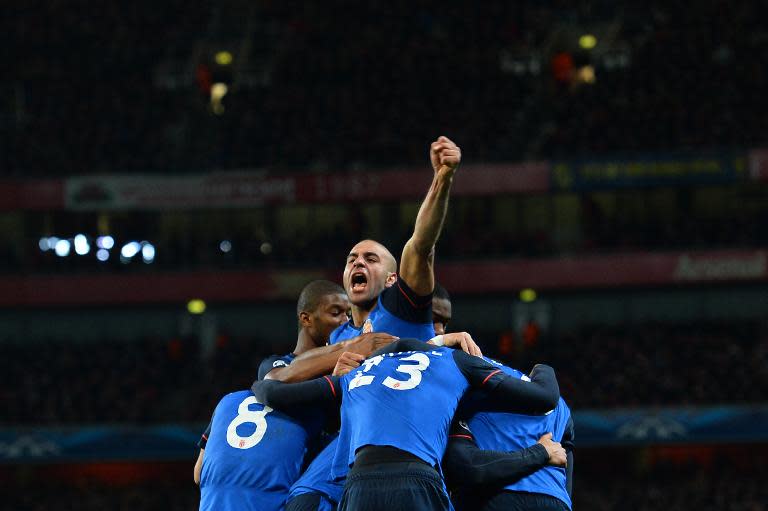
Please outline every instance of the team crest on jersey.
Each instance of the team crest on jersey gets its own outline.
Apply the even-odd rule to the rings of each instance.
[[[367,318],[363,324],[362,333],[370,333],[374,331],[373,324],[373,323],[370,318]]]

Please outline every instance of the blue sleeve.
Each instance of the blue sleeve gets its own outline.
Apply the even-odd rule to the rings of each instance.
[[[207,444],[208,439],[210,435],[213,416],[207,427],[201,436],[201,437],[197,443],[198,447],[202,449],[205,449]]]
[[[259,366],[258,373],[258,379],[261,380],[273,369],[279,367],[285,367],[291,364],[291,360],[287,356],[283,355],[273,355],[263,360]]]
[[[285,383],[274,380],[258,380],[252,385],[251,389],[259,402],[295,417],[304,415],[309,411],[337,411],[341,402],[341,387],[339,383],[339,377],[329,376],[324,376],[313,380],[297,383]]]
[[[476,389],[485,391],[493,403],[503,411],[514,413],[539,414],[548,412],[556,407],[560,397],[559,388],[554,371],[551,367],[540,364],[536,365],[530,375],[530,381],[523,380],[506,374],[500,369],[479,357],[469,355],[462,351],[456,349],[453,353],[455,362],[471,386]]]
[[[566,488],[568,493],[572,498],[573,475],[574,455],[573,453],[575,445],[575,430],[572,416],[570,416],[561,441],[561,444],[566,451],[567,456],[566,479]]]
[[[413,323],[422,324],[432,322],[432,294],[425,296],[419,296],[412,290],[408,286],[402,279],[398,278],[394,285],[384,290],[380,296],[382,306],[389,312],[400,319]]]
[[[479,449],[472,433],[463,421],[454,421],[449,437],[449,442],[442,464],[449,487],[455,488],[467,485],[485,485],[502,486],[513,483],[547,465],[549,461],[549,456],[544,446],[537,443],[530,447],[518,451],[508,452]]]

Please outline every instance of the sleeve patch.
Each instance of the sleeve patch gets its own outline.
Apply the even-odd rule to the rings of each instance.
[[[279,360],[275,360],[272,365],[273,368],[280,367],[285,367],[289,365],[286,361],[278,359]]]

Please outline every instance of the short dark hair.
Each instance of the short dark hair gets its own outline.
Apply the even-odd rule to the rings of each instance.
[[[297,316],[302,312],[314,312],[320,304],[323,297],[330,295],[334,295],[338,294],[345,295],[344,289],[336,283],[326,280],[315,280],[307,284],[301,291],[297,304]]]
[[[450,295],[446,289],[438,283],[436,282],[434,287],[433,294],[433,298],[443,299],[449,302],[451,301]]]

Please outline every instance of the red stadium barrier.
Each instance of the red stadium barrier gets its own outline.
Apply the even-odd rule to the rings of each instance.
[[[703,283],[764,281],[768,279],[768,257],[765,250],[662,253],[635,253],[575,258],[444,263],[437,263],[437,277],[452,293],[461,294],[516,292],[523,288],[550,289],[610,288],[620,286],[672,286]],[[124,303],[168,303],[185,301],[194,298],[223,302],[261,301],[277,299],[293,300],[308,281],[320,278],[340,280],[341,270],[316,269],[312,270],[262,270],[231,272],[221,271],[124,275],[8,276],[0,278],[0,306],[93,305]]]

